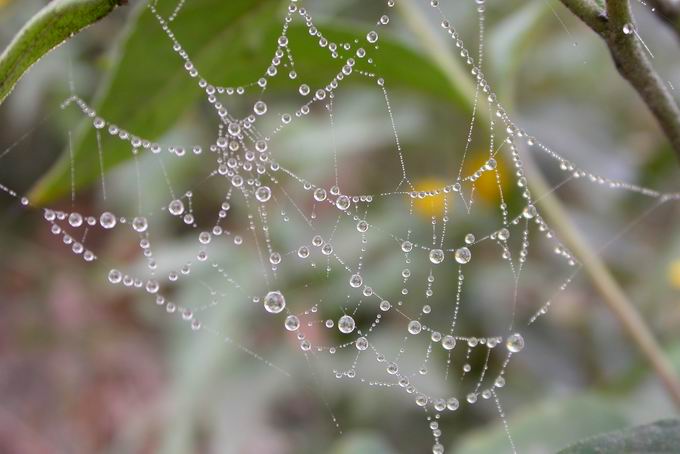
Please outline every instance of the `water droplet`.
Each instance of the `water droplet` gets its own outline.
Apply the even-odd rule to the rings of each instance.
[[[523,338],[518,332],[509,336],[506,341],[506,346],[509,351],[515,353],[519,352],[525,347],[525,342]]]
[[[434,264],[441,264],[444,259],[444,253],[442,249],[431,249],[429,253],[429,260]]]
[[[363,351],[367,349],[368,347],[368,342],[366,338],[364,337],[360,337],[355,341],[355,345],[357,349],[358,350]]]
[[[286,304],[284,297],[280,291],[271,291],[264,297],[264,306],[267,312],[277,314],[281,312],[285,308]]]
[[[341,333],[347,334],[352,332],[355,328],[355,321],[351,316],[347,315],[343,315],[338,322],[338,328]]]
[[[458,409],[459,407],[459,400],[454,397],[452,397],[447,400],[447,409],[451,410],[449,411],[454,411]]]
[[[324,201],[327,197],[327,193],[325,189],[321,188],[317,188],[314,192],[314,199],[319,202]]]
[[[255,191],[255,195],[256,199],[260,202],[267,202],[271,197],[271,189],[267,186],[261,186]]]
[[[271,264],[276,265],[280,263],[282,259],[282,257],[280,253],[276,252],[272,252],[270,255],[269,260]]]
[[[115,269],[111,269],[108,275],[108,280],[113,284],[117,284],[121,282],[123,277],[122,273],[119,270]]]
[[[173,215],[177,216],[181,215],[184,211],[184,205],[182,201],[178,199],[174,199],[176,200],[171,201],[168,207],[169,212]]]
[[[112,229],[117,223],[117,221],[116,216],[109,212],[105,212],[101,214],[100,219],[100,224],[103,228],[108,229]]]
[[[305,96],[309,95],[310,91],[310,87],[306,84],[301,84],[299,88],[299,93],[304,96]]]
[[[415,335],[419,334],[421,332],[422,326],[420,322],[416,320],[411,320],[413,321],[410,321],[407,328],[409,333]]]
[[[453,336],[449,335],[447,335],[443,337],[442,341],[442,345],[445,350],[452,350],[455,348],[456,344],[456,340]]]
[[[68,220],[69,224],[73,227],[77,227],[81,226],[83,222],[83,218],[81,214],[77,213],[74,212],[69,215]]]
[[[358,274],[353,274],[351,277],[349,282],[351,287],[356,288],[360,287],[363,283],[363,278]]]
[[[148,280],[146,284],[145,288],[147,292],[153,294],[157,293],[159,289],[159,285],[158,281],[154,280]]]
[[[138,232],[144,232],[146,231],[148,227],[148,223],[146,218],[144,217],[135,217],[132,222],[133,229]]]
[[[300,321],[298,317],[294,315],[290,315],[286,318],[285,323],[285,328],[289,331],[297,331],[300,325]]]
[[[471,252],[467,247],[463,247],[456,250],[454,256],[455,256],[455,260],[460,264],[465,264],[469,262],[471,258]]]
[[[349,197],[345,195],[340,195],[336,200],[336,207],[340,210],[344,211],[348,209],[350,205],[351,201]]]
[[[370,31],[366,36],[367,41],[370,43],[374,43],[378,41],[378,36],[377,32],[373,31]]]
[[[502,228],[497,232],[497,236],[499,239],[503,241],[507,241],[509,239],[510,233],[508,229],[506,228]]]
[[[255,103],[253,108],[254,112],[258,115],[264,115],[267,111],[267,104],[264,102],[260,100]]]

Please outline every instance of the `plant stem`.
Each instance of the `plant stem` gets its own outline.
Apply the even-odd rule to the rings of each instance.
[[[680,409],[680,380],[651,331],[601,260],[568,217],[566,210],[552,192],[529,153],[525,153],[523,158],[525,174],[533,192],[541,195],[539,203],[543,211],[555,227],[561,239],[577,257],[606,304],[619,321],[623,329],[659,377],[676,406]],[[414,6],[411,0],[402,0],[397,4],[407,25],[421,41],[425,50],[448,76],[450,80],[460,83],[459,74],[463,72],[461,65],[434,30],[418,7]],[[478,116],[484,121],[489,122],[489,112],[481,108]],[[575,3],[590,4],[587,0],[574,0]],[[464,83],[473,85],[467,77]],[[457,68],[455,72],[450,69]]]
[[[648,52],[645,48],[636,29],[629,2],[628,0],[606,0],[606,10],[603,10],[591,0],[561,0],[564,5],[603,39],[607,45],[616,67],[621,76],[631,84],[656,119],[678,157],[680,159],[680,109],[663,81],[655,71],[648,57]]]

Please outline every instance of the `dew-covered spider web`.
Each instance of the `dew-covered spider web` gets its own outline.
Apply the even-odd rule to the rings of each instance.
[[[74,92],[60,107],[78,112],[96,133],[98,159],[101,164],[109,142],[127,143],[135,168],[133,200],[88,213],[43,207],[45,224],[73,254],[88,262],[103,260],[88,240],[94,230],[136,239],[145,267],[112,264],[104,277],[114,286],[128,287],[199,335],[210,336],[248,355],[281,377],[328,376],[379,392],[399,394],[423,411],[424,429],[431,431],[431,452],[444,453],[446,442],[442,421],[473,406],[490,405],[505,424],[509,450],[516,451],[501,401],[508,365],[525,350],[527,327],[541,320],[582,267],[545,218],[540,207],[544,195],[531,192],[523,160],[539,155],[562,175],[560,185],[577,180],[598,190],[628,191],[648,198],[651,208],[680,198],[680,194],[660,192],[590,172],[557,153],[535,135],[514,124],[484,76],[485,1],[474,0],[478,22],[478,43],[466,45],[437,0],[426,1],[440,19],[436,32],[453,41],[451,50],[467,69],[475,88],[473,112],[465,134],[450,145],[455,165],[446,171],[448,181],[435,187],[419,188],[414,178],[420,160],[428,160],[425,150],[411,153],[400,144],[401,125],[394,119],[389,80],[381,74],[381,34],[394,23],[395,0],[384,1],[384,11],[362,35],[346,42],[330,41],[301,1],[289,0],[271,62],[253,82],[238,86],[206,78],[172,29],[191,0],[182,0],[163,15],[155,0],[146,5],[157,20],[158,28],[147,33],[163,33],[188,79],[201,91],[212,112],[213,142],[198,144],[161,143],[144,137],[144,131],[128,131],[124,121],[114,124]],[[375,157],[345,157],[337,107],[359,78],[377,98],[391,134],[391,146],[385,162],[365,162]],[[255,307],[271,335],[292,340],[310,367],[296,372],[232,337],[220,311],[238,305]],[[288,34],[290,24],[305,24],[306,39],[324,50],[326,58],[317,65],[333,66],[335,75],[323,85],[311,86],[296,68],[295,44]],[[304,157],[312,163],[299,171],[288,147],[280,147],[280,138],[294,136],[300,125],[324,117],[333,132]],[[531,255],[545,252],[556,271],[545,293],[522,291]],[[483,276],[490,267],[503,267],[503,276],[484,283],[504,289],[500,300],[482,303],[470,297],[469,276]],[[170,219],[179,234],[191,238],[180,265],[164,260],[163,236],[172,234],[155,228]],[[478,181],[491,178],[498,202],[481,227],[469,221],[478,208]],[[268,87],[281,79],[295,80],[296,109],[283,112]],[[191,279],[200,279],[204,293],[191,299],[176,299],[174,288]],[[177,181],[165,166],[173,159],[196,169],[190,181]],[[151,186],[166,193],[163,207],[150,207],[143,199]],[[364,189],[356,175],[366,167],[381,171],[380,179],[369,179]],[[222,200],[210,210],[196,211],[197,199],[208,195]],[[465,321],[480,311],[491,311],[487,326],[471,325]],[[1,184],[0,188],[28,208],[38,209],[24,196]],[[509,186],[519,188],[521,203],[512,205],[503,197]],[[157,173],[141,174],[138,163],[142,158],[154,161]],[[99,193],[102,206],[107,206],[107,186],[102,163]],[[385,324],[398,327],[399,337],[380,334]],[[341,434],[343,425],[326,402],[332,423]],[[72,162],[72,199],[75,195],[75,162]],[[390,214],[389,222],[374,214],[379,209]],[[0,159],[10,156],[14,145],[0,154]],[[483,144],[483,160],[478,158],[479,144]],[[433,385],[433,375],[446,386]]]

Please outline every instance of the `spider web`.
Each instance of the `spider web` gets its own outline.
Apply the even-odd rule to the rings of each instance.
[[[485,1],[476,0],[479,40],[475,51],[466,46],[437,0],[429,2],[441,21],[440,33],[450,38],[475,84],[474,108],[466,133],[455,145],[458,160],[446,184],[425,190],[417,189],[409,167],[419,158],[406,158],[391,103],[390,81],[380,76],[381,34],[390,24],[395,1],[387,0],[384,13],[363,36],[347,43],[328,40],[301,1],[289,1],[271,64],[259,79],[238,87],[220,86],[205,78],[173,32],[172,21],[180,19],[185,0],[179,1],[166,18],[158,12],[155,1],[148,5],[181,64],[212,108],[216,132],[213,143],[188,146],[156,143],[107,120],[74,92],[61,106],[81,112],[96,132],[100,164],[107,139],[128,143],[134,159],[136,199],[126,207],[94,213],[44,209],[44,221],[73,253],[89,263],[100,259],[88,244],[88,231],[121,231],[137,240],[145,267],[112,266],[106,279],[113,285],[134,289],[191,329],[232,345],[285,377],[296,374],[226,335],[219,309],[236,305],[254,305],[271,332],[294,339],[313,376],[324,374],[356,384],[403,393],[422,411],[432,436],[432,453],[444,453],[444,441],[440,421],[473,405],[492,405],[505,425],[509,447],[516,451],[500,400],[508,366],[525,348],[526,329],[547,313],[557,295],[566,289],[582,266],[545,220],[538,203],[544,195],[531,193],[520,151],[543,155],[564,174],[561,184],[579,179],[600,187],[637,193],[652,200],[652,208],[680,198],[679,194],[664,193],[602,176],[580,168],[513,123],[484,76]],[[354,174],[364,165],[359,162],[344,163],[335,133],[309,157],[316,171],[311,176],[296,170],[278,138],[295,133],[295,126],[321,114],[337,129],[338,111],[348,80],[366,78],[380,101],[392,138],[391,162],[384,163],[384,172],[392,172],[393,187],[359,189]],[[297,21],[307,26],[308,38],[327,52],[327,64],[336,67],[335,76],[323,86],[310,86],[296,70],[293,46],[288,36],[289,25]],[[532,312],[520,308],[522,277],[529,272],[529,253],[534,250],[551,250],[555,267],[561,270],[551,294],[531,301]],[[482,307],[496,313],[486,330],[465,323],[478,309],[468,285],[470,275],[483,274],[491,262],[501,263],[506,277],[490,284],[504,287],[504,299]],[[155,225],[169,217],[192,242],[182,265],[166,263]],[[168,191],[167,203],[159,209],[150,209],[143,204],[147,176],[140,173],[138,160],[147,155],[156,160],[162,186]],[[477,209],[478,181],[491,175],[500,201],[479,232],[469,231],[469,220]],[[279,113],[266,88],[279,77],[298,81],[296,110]],[[201,175],[178,186],[165,167],[168,158],[200,163]],[[191,279],[200,279],[205,291],[201,298],[176,300],[175,287]],[[210,212],[196,212],[196,200],[207,192],[220,194],[223,201]],[[519,188],[523,202],[515,208],[505,201],[506,177]],[[485,143],[484,159],[470,167],[475,142]],[[398,339],[380,335],[383,325],[398,326],[403,335]],[[0,184],[4,192],[30,207],[29,199]],[[389,211],[397,221],[381,225],[378,209]],[[426,219],[418,211],[419,207],[440,207]],[[202,280],[204,275],[218,276],[219,288]],[[478,118],[483,109],[492,114],[487,125]],[[105,205],[107,189],[102,169],[101,196]],[[72,195],[75,199],[75,164],[72,156]],[[324,399],[338,432],[342,427]],[[432,384],[434,373],[445,385]],[[0,154],[3,159],[15,145]]]

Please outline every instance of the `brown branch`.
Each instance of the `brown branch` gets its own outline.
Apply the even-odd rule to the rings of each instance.
[[[602,10],[593,0],[561,0],[563,4],[603,39],[607,45],[616,67],[621,76],[631,84],[656,119],[678,157],[680,159],[680,109],[663,81],[655,71],[648,57],[647,52],[638,36],[628,0],[606,0],[606,10]]]

